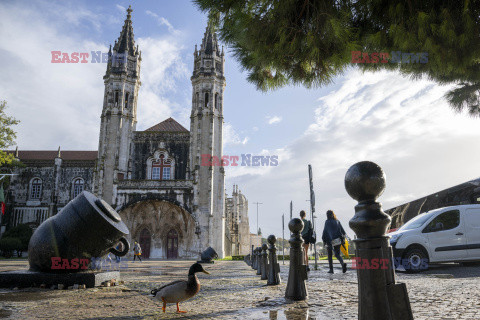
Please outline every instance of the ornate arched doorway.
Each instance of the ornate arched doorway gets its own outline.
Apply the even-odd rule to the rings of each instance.
[[[145,258],[148,251],[150,258],[161,259],[194,259],[198,258],[198,252],[201,252],[200,244],[203,240],[203,236],[196,228],[197,224],[193,215],[177,204],[162,200],[148,199],[131,204],[118,211],[131,233],[131,238],[127,239],[132,242],[136,240],[141,244]],[[140,238],[145,238],[145,241],[140,241]]]
[[[173,229],[168,232],[167,239],[167,259],[174,259],[178,258],[178,233]]]
[[[147,258],[151,257],[150,256],[151,236],[151,234],[149,230],[145,228],[142,231],[141,230],[139,242],[142,249],[142,257]]]

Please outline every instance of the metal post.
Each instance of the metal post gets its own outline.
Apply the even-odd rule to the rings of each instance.
[[[258,205],[260,204],[264,204],[262,203],[256,202],[252,204],[256,204],[257,210],[257,233],[256,231],[257,235],[259,235],[258,231],[259,231],[258,215]]]
[[[308,168],[309,175],[310,195],[310,200],[306,200],[310,202],[310,212],[312,224],[312,227],[316,235],[315,222],[315,218],[314,214],[315,210],[315,194],[313,188],[313,176],[312,167],[309,163]],[[316,247],[316,241],[315,240],[314,244],[315,264],[314,268],[316,269],[314,270],[318,270],[317,256]]]
[[[270,235],[267,239],[267,240],[270,245],[268,250],[269,252],[269,263],[268,278],[267,285],[277,285],[281,283],[280,274],[279,276],[280,270],[280,268],[278,262],[277,264],[276,245],[275,247],[276,238],[274,235]]]
[[[290,260],[289,273],[285,296],[285,298],[292,300],[305,300],[308,296],[305,280],[307,279],[307,271],[305,263],[304,265],[303,240],[300,233],[303,230],[304,224],[302,220],[298,218],[294,218],[289,223],[288,227],[292,233],[292,237],[289,241],[290,245]]]
[[[254,249],[254,245],[251,245],[251,265],[252,269],[255,269],[255,262]]]
[[[261,275],[262,266],[261,255],[261,247],[257,247],[257,260],[256,271],[257,269],[256,275]]]
[[[354,240],[357,261],[361,263],[365,260],[371,267],[374,260],[380,263],[378,268],[363,268],[357,265],[358,291],[358,320],[414,320],[405,283],[395,283],[395,275],[392,256],[392,249],[389,243],[389,237],[385,235],[392,219],[381,208],[381,204],[375,201],[385,190],[385,175],[383,171],[376,163],[364,161],[355,164],[348,169],[345,178],[345,187],[349,195],[359,202],[355,207],[355,214],[349,224],[359,239]]]
[[[284,237],[284,213],[282,216],[282,252],[283,266],[285,263],[285,257],[284,244],[285,246]]]
[[[267,252],[268,248],[267,244],[264,243],[262,246],[261,257],[261,280],[267,280],[268,278],[268,263],[267,258],[268,254]]]

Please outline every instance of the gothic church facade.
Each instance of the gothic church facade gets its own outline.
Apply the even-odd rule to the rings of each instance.
[[[130,241],[136,240],[142,245],[144,256],[164,259],[187,258],[197,259],[200,252],[209,247],[214,248],[220,257],[234,253],[247,252],[252,241],[248,226],[248,209],[246,199],[242,194],[242,218],[244,222],[240,230],[233,230],[234,224],[239,222],[240,215],[236,214],[235,223],[225,218],[241,203],[229,200],[238,197],[238,190],[229,198],[225,194],[225,172],[223,166],[201,166],[201,155],[206,154],[222,158],[223,98],[226,83],[224,75],[225,54],[219,47],[216,34],[207,28],[199,49],[195,47],[192,79],[192,102],[190,132],[171,117],[143,131],[136,131],[137,117],[137,102],[140,86],[141,51],[135,45],[130,7],[119,38],[110,50],[106,73],[103,78],[105,86],[98,151],[15,151],[15,156],[27,166],[16,170],[18,175],[13,177],[7,194],[7,208],[11,213],[8,224],[31,223],[33,227],[58,211],[83,190],[88,190],[110,203],[119,213],[130,230]],[[230,209],[226,211],[226,202]]]

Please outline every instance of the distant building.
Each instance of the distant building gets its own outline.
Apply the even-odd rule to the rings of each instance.
[[[427,196],[398,206],[384,211],[392,217],[391,229],[395,229],[400,227],[408,221],[419,214],[435,209],[443,207],[466,204],[473,204],[480,203],[480,178],[475,179],[461,184],[432,194]]]
[[[257,237],[260,238],[260,236],[255,237],[255,235],[251,236],[250,232],[248,214],[248,201],[238,188],[238,185],[234,185],[233,187],[232,198],[226,197],[226,230],[227,228],[225,244],[226,242],[226,255],[245,255],[251,252],[251,246],[258,242]]]
[[[109,52],[109,58],[103,79],[105,87],[100,124],[99,146],[98,151],[42,151],[9,151],[27,167],[15,169],[18,175],[12,177],[6,200],[8,214],[1,223],[10,227],[23,223],[36,227],[46,219],[56,214],[70,201],[84,190],[90,191],[105,200],[117,210],[130,231],[129,240],[141,243],[143,257],[174,259],[179,258],[197,259],[200,253],[208,247],[213,247],[221,258],[225,256],[225,252],[244,252],[250,244],[248,221],[248,202],[236,187],[231,198],[225,198],[225,171],[223,166],[206,166],[201,163],[202,155],[206,154],[221,158],[223,145],[223,112],[226,81],[224,74],[225,53],[219,46],[216,35],[208,26],[199,49],[195,45],[193,72],[191,77],[192,97],[190,131],[185,128],[171,117],[143,131],[136,131],[138,94],[141,83],[140,78],[141,52],[135,44],[131,15],[130,7],[120,36]],[[121,55],[126,59],[113,59]]]

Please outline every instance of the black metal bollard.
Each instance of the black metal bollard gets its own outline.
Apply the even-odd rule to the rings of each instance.
[[[256,275],[261,275],[262,264],[261,255],[261,249],[262,251],[261,247],[257,247],[257,266],[256,271],[257,269]]]
[[[357,237],[354,241],[356,249],[356,259],[361,262],[366,261],[371,266],[373,261],[377,261],[379,268],[363,268],[357,267],[358,289],[358,320],[414,320],[405,283],[395,283],[395,274],[392,262],[392,249],[389,243],[389,237],[385,236],[388,227],[391,221],[391,217],[382,211],[381,204],[375,201],[383,192],[385,188],[385,175],[383,171],[376,163],[365,161],[355,164],[350,167],[345,176],[345,187],[349,195],[359,202],[355,207],[355,214],[349,224],[352,230],[356,233]],[[388,267],[383,266],[388,263]]]
[[[268,254],[267,252],[268,248],[267,244],[263,244],[262,246],[261,259],[261,280],[267,280],[268,278],[268,263],[267,258]]]
[[[255,253],[254,249],[254,245],[252,245],[251,248],[251,262],[250,267],[251,265],[252,269],[255,269],[255,257],[254,253]]]
[[[255,270],[257,270],[258,262],[258,252],[257,248],[254,249],[253,262],[253,267],[251,267]]]
[[[298,218],[294,218],[289,222],[288,226],[292,234],[292,236],[289,241],[291,247],[290,250],[290,258],[289,275],[286,289],[285,298],[293,300],[307,300],[308,294],[305,282],[307,278],[307,271],[305,263],[304,265],[303,240],[300,233],[303,230],[304,224],[302,220]]]
[[[276,238],[274,235],[270,235],[267,239],[267,240],[270,245],[268,250],[269,252],[269,267],[268,274],[267,285],[277,285],[281,283],[280,274],[280,268],[278,262],[277,264],[276,245],[275,247]]]

